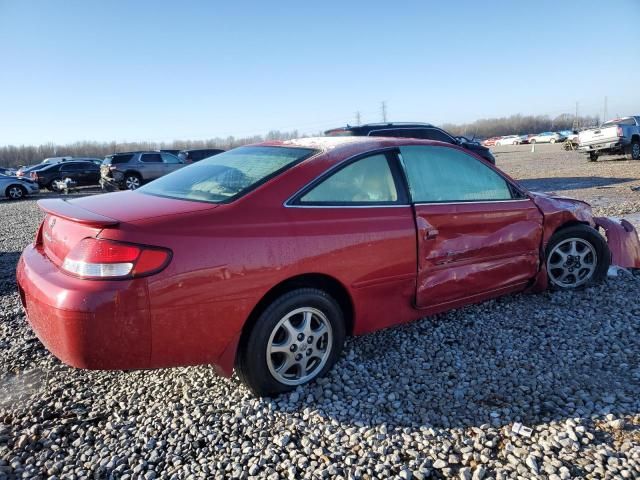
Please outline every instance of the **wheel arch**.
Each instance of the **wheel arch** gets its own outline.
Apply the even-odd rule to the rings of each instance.
[[[343,313],[345,322],[345,328],[347,335],[351,335],[354,327],[354,307],[352,298],[344,284],[339,281],[330,275],[318,273],[307,273],[291,277],[282,281],[270,289],[259,301],[254,307],[248,317],[242,329],[240,340],[240,346],[245,342],[247,336],[257,321],[262,312],[276,299],[290,291],[301,288],[316,288],[325,292],[337,301]]]

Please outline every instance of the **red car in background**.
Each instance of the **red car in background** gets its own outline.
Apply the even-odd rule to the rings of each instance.
[[[501,138],[503,138],[498,136],[499,137],[492,137],[488,138],[482,142],[482,145],[486,147],[491,146],[495,146],[496,142],[497,141]]]
[[[236,369],[240,378],[259,396],[284,392],[324,374],[338,359],[346,335],[358,335],[515,291],[580,287],[604,279],[611,260],[623,266],[640,268],[640,242],[631,224],[592,216],[590,207],[581,201],[529,193],[497,168],[455,145],[417,139],[369,137],[338,137],[266,143],[238,148],[192,164],[131,192],[121,192],[70,200],[50,199],[38,202],[46,214],[34,243],[26,248],[18,263],[17,280],[29,321],[43,344],[61,360],[75,367],[95,369],[137,369],[213,363],[224,376]],[[605,228],[610,246],[597,229]]]

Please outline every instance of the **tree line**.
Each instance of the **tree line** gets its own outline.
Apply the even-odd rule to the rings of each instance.
[[[465,124],[445,124],[441,127],[455,135],[463,135],[470,138],[473,136],[481,138],[509,135],[535,134],[546,131],[555,131],[579,129],[599,125],[600,119],[596,116],[581,116],[577,117],[573,114],[565,113],[552,118],[547,115],[513,115],[508,117],[481,119]]]
[[[177,140],[170,142],[105,142],[85,141],[62,145],[51,143],[40,145],[0,146],[0,166],[9,167],[15,167],[39,163],[44,159],[50,157],[68,156],[79,157],[93,157],[102,158],[107,155],[118,152],[142,150],[177,149],[216,148],[227,149],[268,140],[289,140],[300,136],[299,131],[282,132],[275,129],[262,136],[237,137],[231,136],[224,138],[217,137],[206,140]]]
[[[270,140],[286,140],[302,136],[297,130],[286,132],[272,130],[263,136],[237,137],[231,136],[224,138],[217,137],[206,140],[177,140],[170,142],[105,142],[85,141],[62,145],[50,143],[42,145],[0,146],[0,166],[13,167],[38,163],[47,157],[62,156],[70,156],[79,157],[84,156],[101,158],[112,153],[137,150],[210,148],[228,149],[247,144]],[[599,117],[581,116],[576,118],[575,115],[566,113],[553,118],[547,115],[513,115],[508,117],[481,119],[465,124],[445,124],[441,127],[455,135],[484,138],[515,134],[527,134],[548,131],[570,130],[576,127],[583,128],[599,124]]]

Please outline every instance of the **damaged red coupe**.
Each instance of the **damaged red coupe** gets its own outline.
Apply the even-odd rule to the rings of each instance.
[[[547,288],[570,289],[603,280],[611,262],[625,267],[640,268],[640,241],[629,222],[593,217],[589,205],[579,201],[528,192],[494,166],[453,145],[414,139],[348,137],[272,142],[238,148],[185,167],[132,192],[122,192],[70,200],[50,199],[38,202],[46,214],[34,243],[26,248],[19,262],[17,275],[21,297],[31,325],[44,345],[58,358],[75,367],[95,369],[138,369],[214,363],[222,374],[230,375],[235,367],[240,378],[259,396],[293,389],[325,373],[338,359],[346,335],[362,334],[512,292]]]

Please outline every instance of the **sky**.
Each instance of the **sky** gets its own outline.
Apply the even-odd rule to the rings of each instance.
[[[458,123],[519,113],[556,115],[574,112],[578,101],[579,114],[603,115],[604,96],[608,97],[608,116],[640,114],[640,44],[637,27],[640,22],[640,0],[510,1],[350,1],[296,2],[194,1],[0,0],[0,145],[63,143],[86,140],[105,141],[164,141],[264,134],[270,130],[294,130],[309,134],[355,122],[358,110],[363,122],[381,121],[381,102],[386,101],[388,120]]]

